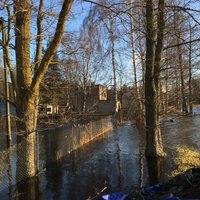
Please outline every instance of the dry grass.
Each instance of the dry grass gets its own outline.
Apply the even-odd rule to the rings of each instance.
[[[177,167],[177,169],[172,172],[172,176],[176,176],[178,174],[183,173],[189,169],[192,168],[196,168],[200,167],[200,154],[197,150],[190,148],[189,148],[185,146],[178,146],[176,149],[177,156],[174,159],[175,164]]]

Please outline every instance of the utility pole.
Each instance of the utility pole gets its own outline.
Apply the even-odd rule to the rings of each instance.
[[[5,50],[6,46],[6,34],[5,30],[6,31],[4,23],[4,19],[2,17],[0,20],[2,32],[2,36],[3,50],[4,72],[4,76],[5,90],[6,106],[6,121],[7,135],[7,139],[8,145],[9,147],[12,141],[11,130],[11,126],[10,109],[10,105],[9,101],[10,97],[9,92],[8,73],[8,69],[6,61],[6,54]]]

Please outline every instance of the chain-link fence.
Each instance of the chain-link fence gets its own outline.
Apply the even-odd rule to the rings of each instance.
[[[96,139],[100,136],[109,131],[113,129],[112,117],[106,117],[98,120],[90,121],[84,123],[80,123],[82,122],[72,124],[71,126],[67,125],[60,128],[38,132],[37,136],[34,140],[36,141],[34,146],[26,140],[24,140],[18,144],[16,144],[11,147],[10,148],[0,152],[0,192],[5,191],[9,194],[9,189],[18,182],[28,178],[27,174],[31,172],[27,172],[27,165],[31,164],[28,159],[24,157],[24,152],[30,151],[29,157],[35,156],[35,167],[37,172],[41,173],[49,162],[54,162],[57,160],[61,159],[73,151],[79,148],[83,145],[91,141]]]

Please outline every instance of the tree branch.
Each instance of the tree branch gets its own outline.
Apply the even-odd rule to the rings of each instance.
[[[159,7],[157,19],[157,30],[158,28],[157,35],[157,40],[155,54],[155,60],[154,73],[156,86],[158,91],[159,84],[160,68],[161,57],[163,49],[164,36],[165,22],[165,0],[159,0]]]
[[[200,22],[196,19],[195,18],[189,11],[194,12],[200,13],[200,10],[193,9],[188,7],[177,6],[171,5],[167,5],[166,7],[172,8],[177,10],[181,10],[188,14],[193,20],[194,21],[199,25],[200,25]]]
[[[177,6],[173,5],[166,5],[166,7],[177,9],[181,10],[186,11],[199,12],[200,14],[200,10],[193,9],[188,7]]]
[[[108,6],[91,0],[84,0],[82,1],[86,2],[96,5],[100,7],[102,7],[111,11],[112,12],[116,14],[116,16],[120,14],[121,13],[125,14],[130,15],[130,9],[132,9],[134,7],[140,7],[140,6],[136,4],[135,6],[129,6],[132,4],[128,3],[114,3]],[[124,5],[128,6],[128,9],[124,10],[120,10],[115,7],[117,5]]]
[[[18,92],[17,82],[16,79],[16,75],[15,70],[14,70],[11,62],[10,53],[9,47],[10,39],[10,31],[8,27],[8,35],[9,33],[8,40],[6,36],[5,38],[5,44],[1,41],[0,40],[0,45],[2,46],[4,53],[4,58],[10,72],[11,76],[12,83],[14,88],[15,92]],[[5,29],[4,20],[3,18],[0,18],[0,21],[2,28],[3,31]],[[8,24],[12,23],[10,22],[12,21],[8,20]],[[10,25],[7,26],[10,27]],[[8,15],[9,17],[9,12]],[[7,11],[9,11],[8,9]]]
[[[196,42],[200,42],[200,38],[197,38],[197,39],[189,41],[184,42],[177,44],[164,47],[164,50],[171,48],[178,47],[179,46],[188,44]]]
[[[55,33],[53,38],[48,49],[47,50],[41,62],[39,67],[36,71],[33,78],[31,86],[31,88],[30,88],[32,92],[36,91],[38,89],[41,82],[48,67],[48,66],[57,50],[61,42],[64,31],[65,25],[70,9],[73,2],[73,0],[65,0],[63,3],[63,5],[59,16],[57,25]]]
[[[37,18],[37,32],[36,45],[36,49],[35,64],[35,70],[37,70],[40,64],[40,60],[42,56],[42,17],[43,19],[42,14],[42,12],[44,4],[44,0],[40,0],[40,2]]]

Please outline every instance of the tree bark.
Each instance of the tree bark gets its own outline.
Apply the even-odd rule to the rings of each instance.
[[[164,153],[162,143],[160,130],[159,113],[158,114],[159,106],[159,99],[158,97],[159,83],[158,79],[159,71],[157,68],[159,68],[160,61],[162,50],[162,38],[158,38],[163,36],[164,26],[162,23],[162,27],[158,27],[157,46],[156,45],[156,34],[155,29],[156,29],[154,20],[155,16],[154,9],[154,0],[146,0],[146,21],[147,25],[146,48],[146,63],[145,86],[145,98],[146,120],[146,153],[145,151],[147,157],[160,157],[164,156]],[[158,14],[158,21],[164,21],[164,7],[164,0],[159,0],[159,10],[160,14]],[[156,52],[159,55],[155,55]]]
[[[162,140],[160,129],[160,117],[161,97],[161,93],[162,87],[161,89],[160,75],[160,71],[161,59],[163,48],[164,38],[165,20],[165,0],[159,0],[158,4],[157,29],[157,37],[156,46],[155,57],[154,76],[155,85],[156,89],[157,103],[157,118],[158,136],[158,141],[160,150],[163,151]]]
[[[184,29],[180,26],[182,26],[181,21],[181,15],[175,13],[174,16],[174,25],[176,33],[177,46],[178,60],[178,65],[180,73],[180,88],[181,106],[182,112],[187,114],[188,112],[187,104],[186,100],[185,89],[184,70],[183,55],[183,50],[182,46],[180,46],[182,34],[182,29]]]
[[[166,90],[165,94],[165,98],[164,109],[164,113],[167,114],[168,110],[168,101],[169,97],[168,92],[168,69],[166,69],[165,82],[165,92]]]
[[[134,82],[136,94],[136,101],[137,105],[136,110],[137,108],[137,113],[136,113],[138,117],[139,123],[141,123],[143,116],[143,112],[141,98],[139,89],[138,84],[137,72],[136,65],[136,53],[135,42],[134,31],[134,27],[133,12],[131,7],[130,12],[130,30],[131,28],[130,32],[131,44],[132,49],[131,47],[132,53],[132,60],[134,75]],[[130,0],[130,4],[132,8],[133,6],[133,0]]]
[[[115,19],[110,19],[110,28],[111,44],[112,58],[113,74],[114,86],[113,84],[114,98],[114,113],[117,114],[118,112],[118,102],[117,87],[116,71],[117,70],[115,58],[115,42],[114,27],[114,22],[113,20]]]
[[[192,85],[192,43],[189,43],[189,78],[188,82],[189,86],[189,110],[190,114],[193,114],[193,100],[192,102],[193,98]],[[192,31],[191,24],[189,21],[190,31],[190,42],[192,39]]]
[[[183,64],[182,51],[180,46],[178,46],[178,59],[180,72],[181,88],[181,98],[182,108],[182,112],[187,114],[188,113],[187,102],[186,104],[185,88],[184,73]]]
[[[35,135],[37,123],[37,118],[38,112],[37,110],[39,94],[39,87],[42,80],[50,62],[58,48],[61,41],[65,26],[65,23],[73,0],[64,0],[62,8],[59,17],[54,37],[41,62],[40,63],[41,51],[41,37],[37,37],[37,55],[35,60],[36,62],[34,76],[32,72],[30,60],[30,36],[31,14],[31,9],[30,0],[14,0],[15,24],[15,34],[16,68],[17,73],[16,80],[17,87],[16,98],[17,122],[17,130],[18,134],[17,139],[20,144],[18,149],[17,164],[17,178],[19,181],[21,177],[20,172],[23,168],[23,177],[21,178],[26,178],[34,176],[36,172],[35,165]],[[41,13],[42,5],[43,1],[41,0],[40,5],[38,16],[38,29],[40,35],[41,29]]]
[[[4,20],[2,19],[1,18],[2,35],[3,51],[4,74],[5,93],[6,105],[6,120],[7,136],[7,142],[8,148],[12,143],[12,139],[11,128],[11,124],[10,107],[10,97],[8,77],[8,68],[6,60],[6,33],[5,29]]]
[[[40,84],[49,65],[59,46],[61,42],[65,27],[65,25],[73,0],[65,0],[63,3],[63,4],[59,17],[55,33],[53,38],[51,42],[50,43],[49,47],[46,51],[43,58],[42,59],[39,67],[36,71],[34,75],[33,80],[31,86],[31,88],[33,91],[38,90]]]

